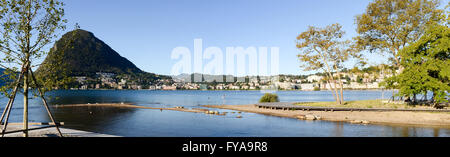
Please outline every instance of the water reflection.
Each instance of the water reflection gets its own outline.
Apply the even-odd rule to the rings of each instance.
[[[114,135],[134,137],[241,137],[249,136],[254,137],[346,137],[397,137],[426,136],[433,137],[450,136],[450,130],[446,128],[435,128],[404,126],[374,125],[357,125],[340,122],[314,121],[302,121],[294,119],[277,117],[251,113],[239,113],[228,110],[218,110],[222,112],[230,112],[225,116],[220,116],[172,111],[168,111],[137,109],[125,109],[102,107],[78,107],[76,108],[52,108],[56,119],[66,123],[65,127]],[[200,105],[217,104],[249,104],[256,103],[263,94],[258,91],[56,91],[49,93],[51,105],[60,104],[103,103],[113,103],[128,102],[143,106],[162,107],[185,106],[189,108],[196,108]],[[295,101],[299,102],[310,101],[332,101],[333,97],[329,91],[306,92],[290,91],[282,91],[277,93],[282,101]],[[39,99],[31,99],[30,116],[31,121],[45,122],[49,119]],[[379,91],[346,91],[347,100],[356,100],[379,99],[383,93]],[[11,121],[20,122],[22,118],[22,97],[18,96],[11,117]],[[2,98],[0,103],[5,104],[9,100]],[[385,92],[383,96],[388,97],[389,92]],[[244,118],[235,118],[240,115]]]
[[[106,125],[107,126],[116,123],[122,119],[125,119],[133,114],[137,110],[135,109],[109,108],[104,107],[77,107],[73,108],[52,108],[56,119],[66,123],[66,127],[80,129],[88,131],[103,132]]]
[[[440,133],[440,129],[436,128],[434,129],[433,130],[433,136],[435,137],[439,137]]]
[[[343,137],[343,134],[344,126],[343,122],[336,122],[335,125],[335,132],[334,130],[335,134],[335,137]]]

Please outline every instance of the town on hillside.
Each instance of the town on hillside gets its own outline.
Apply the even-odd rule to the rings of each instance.
[[[228,82],[222,81],[207,81],[195,82],[189,79],[180,79],[176,77],[168,78],[161,78],[151,82],[143,83],[126,75],[117,75],[113,73],[97,72],[95,77],[81,76],[74,77],[76,85],[70,89],[75,90],[102,89],[131,90],[273,90],[274,88],[277,90],[299,90],[306,91],[331,90],[330,85],[334,87],[341,88],[339,84],[327,83],[326,75],[319,73],[308,75],[278,75],[275,80],[270,77],[247,77]],[[342,80],[344,89],[362,90],[363,89],[380,89],[384,88],[379,84],[392,75],[392,69],[383,64],[381,65],[368,67],[361,70],[356,67],[350,70],[342,70],[340,79]],[[339,78],[337,73],[333,73],[333,76],[337,79]]]

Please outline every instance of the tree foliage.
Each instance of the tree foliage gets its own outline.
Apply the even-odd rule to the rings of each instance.
[[[4,76],[10,78],[4,80],[6,81],[2,89],[3,93],[7,95],[10,88],[14,86],[14,82],[17,78],[17,71],[25,71],[25,78],[30,78],[27,69],[33,68],[40,65],[34,62],[47,54],[47,47],[58,35],[58,31],[66,29],[65,28],[66,19],[63,19],[64,14],[63,3],[57,0],[0,0],[0,52],[2,53],[2,57],[0,66],[5,69]],[[28,85],[31,80],[27,79],[23,79],[23,85]],[[22,66],[23,69],[17,68]]]
[[[10,72],[8,76],[12,79],[2,88],[2,92],[7,95],[10,99],[5,108],[4,113],[8,110],[7,117],[8,117],[14,103],[15,96],[20,86],[23,88],[23,123],[24,137],[28,137],[28,96],[30,88],[38,88],[39,94],[44,101],[44,105],[48,111],[51,121],[55,122],[46,103],[41,87],[37,81],[31,69],[36,66],[36,60],[47,53],[46,46],[52,42],[58,36],[57,31],[65,29],[66,22],[63,18],[64,14],[63,3],[57,0],[0,0],[0,51],[3,55],[1,66],[6,68],[5,72]],[[20,74],[18,78],[16,76],[18,70]],[[16,67],[21,67],[19,71]],[[5,122],[9,122],[6,117]],[[57,127],[58,132],[62,135]]]
[[[400,51],[400,55],[403,59],[402,60],[401,65],[405,67],[404,71],[398,76],[393,79],[397,79],[397,80],[401,95],[414,96],[418,94],[425,94],[429,91],[433,91],[433,99],[436,103],[447,102],[447,94],[450,89],[450,45],[450,28],[446,25],[432,25],[427,30],[425,34],[417,41],[406,47]]]
[[[416,42],[424,32],[428,25],[438,22],[442,19],[443,11],[438,9],[440,2],[437,0],[376,0],[369,4],[365,13],[356,16],[357,32],[359,36],[355,37],[356,47],[360,50],[369,50],[372,52],[378,52],[382,54],[389,54],[389,59],[396,67],[400,67],[401,57],[398,52],[410,43]]]
[[[274,94],[266,93],[267,94],[263,95],[259,101],[261,103],[275,102],[279,102],[279,100],[278,95]]]

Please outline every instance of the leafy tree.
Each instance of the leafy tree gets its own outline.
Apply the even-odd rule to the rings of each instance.
[[[450,61],[447,59],[450,59],[450,28],[446,25],[434,25],[429,27],[425,34],[417,41],[406,47],[402,50],[400,52],[402,59],[401,65],[405,67],[404,71],[396,78],[399,84],[400,94],[404,95],[413,96],[413,101],[417,100],[415,96],[418,94],[425,94],[429,91],[433,91],[433,100],[437,103],[448,102],[447,98],[447,94],[450,89]]]
[[[356,53],[349,48],[350,41],[346,40],[342,40],[342,36],[346,33],[340,29],[343,27],[339,24],[334,24],[328,26],[324,28],[319,28],[310,26],[308,30],[300,34],[297,38],[297,47],[301,52],[298,56],[302,64],[301,67],[308,71],[318,70],[322,70],[326,76],[331,88],[334,92],[333,94],[338,104],[343,104],[343,85],[341,77],[337,77],[335,80],[332,73],[337,73],[338,76],[341,76],[340,71],[344,68],[342,64],[348,60],[353,57],[359,57]],[[341,85],[340,86],[340,96],[338,93],[338,89],[337,84]],[[331,84],[335,84],[333,86]]]
[[[17,78],[15,74],[9,75],[13,80],[6,84],[6,88],[2,88],[4,94],[5,92],[9,97],[8,91],[12,91],[14,96],[17,89],[11,90],[11,87],[23,87],[24,103],[24,129],[28,128],[28,98],[29,88],[35,88],[36,83],[32,85],[31,82],[35,82],[30,69],[38,65],[34,62],[47,53],[45,49],[47,45],[51,43],[57,36],[57,31],[65,29],[66,20],[63,18],[64,14],[63,3],[57,0],[0,0],[0,51],[3,55],[1,66],[11,72],[21,71],[18,78]],[[26,131],[23,136],[28,136]],[[19,84],[20,80],[24,83]],[[19,71],[18,65],[21,67]]]
[[[356,83],[362,84],[363,82],[363,78],[359,75],[358,74],[356,81],[358,82]]]
[[[267,94],[263,95],[259,101],[261,103],[275,102],[279,102],[279,100],[278,95],[269,93],[265,93]]]
[[[351,82],[351,78],[347,75],[343,78],[346,80],[346,84],[350,84]]]
[[[360,51],[364,50],[368,50],[371,52],[377,52],[381,54],[388,54],[392,67],[393,76],[397,75],[397,69],[400,73],[403,69],[401,62],[402,59],[399,53],[400,50],[409,44],[415,42],[424,32],[428,25],[439,22],[443,19],[443,11],[438,9],[440,3],[439,0],[376,0],[369,4],[365,13],[356,16],[357,32],[359,35],[353,39],[356,41],[355,48]],[[381,85],[387,88],[394,89],[398,88],[397,83],[395,78],[387,78]],[[393,101],[394,96],[392,98]]]
[[[438,0],[376,0],[369,4],[365,13],[356,16],[357,32],[359,36],[355,37],[356,47],[360,50],[370,50],[370,52],[378,52],[384,54],[386,53],[390,55],[389,59],[397,69],[398,68],[402,69],[400,64],[402,56],[398,52],[404,47],[420,38],[427,26],[440,21],[443,16],[443,11],[438,9],[439,4],[440,4]]]

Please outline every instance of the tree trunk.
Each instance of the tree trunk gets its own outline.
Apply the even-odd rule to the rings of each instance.
[[[327,81],[335,83],[334,84],[334,88],[331,84],[330,82],[330,86],[332,90],[335,94],[336,98],[335,96],[335,99],[337,103],[337,104],[341,104],[340,101],[339,95],[337,89],[336,85],[337,83],[335,79],[333,77],[332,73],[330,72],[331,70],[328,65],[329,64],[326,64],[328,68],[327,74],[328,72],[328,77]]]
[[[427,95],[428,95],[426,90],[424,96],[424,101],[428,101]]]
[[[330,88],[331,86],[332,92],[333,92],[335,96],[335,100],[337,104],[340,104],[340,101],[338,100],[340,100],[336,85],[336,81],[334,79],[330,79],[332,80],[329,82],[334,81],[331,83],[334,83],[334,88],[331,84],[330,82]]]
[[[340,94],[341,96],[341,104],[344,104],[343,91],[343,83],[341,82]]]
[[[337,81],[335,79],[334,82],[334,88],[336,89],[334,89],[337,96],[337,101],[340,106],[342,104],[340,96],[338,92],[338,89],[336,85],[337,85]]]
[[[320,53],[320,55],[327,68],[327,72],[329,76],[329,80],[330,78],[333,83],[334,81],[334,89],[333,89],[335,93],[337,98],[336,101],[339,105],[340,104],[339,97],[336,86],[336,81],[335,81],[331,72],[331,68],[328,63],[324,55],[322,55],[324,54],[319,52],[321,51],[318,51],[315,47],[314,49],[315,51],[319,53]],[[331,87],[331,84],[330,85]]]
[[[392,102],[395,102],[395,89],[393,89],[392,94]]]
[[[330,86],[336,96],[335,99],[337,103],[338,104],[340,105],[341,104],[340,97],[338,93],[338,90],[336,85],[337,83],[335,79],[334,80],[333,76],[331,72],[328,72],[329,78],[331,83],[332,82],[334,83],[334,87],[333,87],[330,82]]]
[[[327,84],[330,86],[330,90],[332,90],[332,88],[331,84],[329,80],[327,80]],[[334,92],[332,92],[332,94],[335,100],[337,100],[337,98]],[[325,87],[326,89],[326,86]]]
[[[341,78],[341,74],[337,66],[336,65],[334,66],[336,71],[338,75],[338,79],[340,86],[340,104],[344,104],[343,91],[343,83]]]
[[[436,93],[434,90],[432,93],[432,98],[431,99],[432,103],[435,103]]]
[[[24,93],[23,91],[24,99],[24,103],[23,120],[23,128],[24,132],[23,133],[23,137],[28,137],[28,104],[28,89],[29,85],[28,78],[28,67],[29,69],[28,65],[24,70],[25,70],[24,75],[24,83],[23,87]]]

